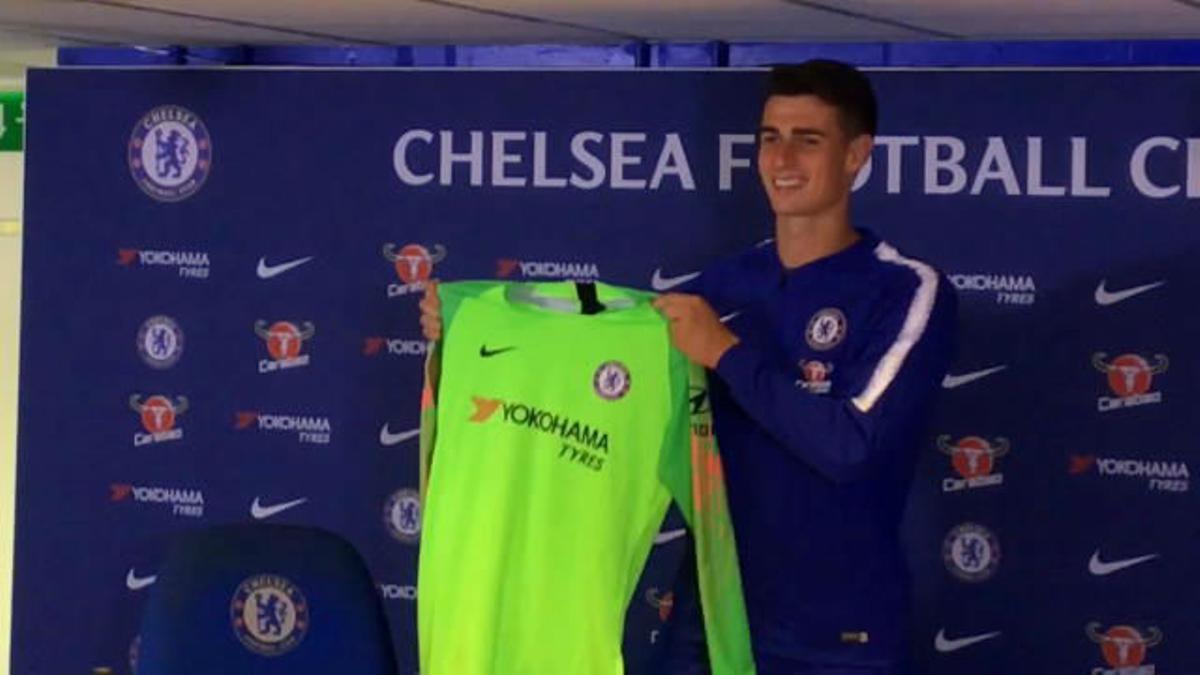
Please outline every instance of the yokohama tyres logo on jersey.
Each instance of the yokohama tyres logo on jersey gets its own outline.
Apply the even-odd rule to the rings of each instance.
[[[607,432],[559,413],[518,402],[507,402],[500,399],[472,396],[473,413],[467,421],[479,424],[487,423],[498,415],[501,423],[556,437],[561,441],[561,450],[557,453],[560,459],[580,464],[595,471],[601,471],[609,453],[609,436]]]

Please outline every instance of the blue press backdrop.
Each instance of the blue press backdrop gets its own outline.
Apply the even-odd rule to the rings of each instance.
[[[30,75],[13,672],[67,674],[106,664],[126,673],[145,593],[170,533],[211,523],[255,519],[320,525],[347,536],[366,557],[387,604],[403,672],[416,672],[414,618],[416,543],[411,494],[417,483],[416,428],[422,356],[415,303],[426,278],[591,278],[643,288],[770,236],[770,218],[752,165],[763,74],[755,71],[418,71],[98,70],[35,71]],[[1200,73],[1185,71],[927,71],[872,72],[883,110],[878,148],[857,192],[855,220],[950,274],[961,295],[963,344],[919,465],[906,532],[919,596],[914,649],[926,673],[1192,672],[1197,666],[1200,539],[1190,475],[1196,443],[1185,423],[1200,402],[1196,381],[1197,204],[1200,199]],[[658,546],[630,608],[626,648],[630,672],[652,672],[656,645],[665,630],[682,539]]]

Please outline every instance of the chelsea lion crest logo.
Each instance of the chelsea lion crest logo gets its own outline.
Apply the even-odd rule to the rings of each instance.
[[[299,645],[307,633],[310,625],[308,604],[302,592],[286,578],[272,574],[259,574],[244,580],[235,591],[231,604],[231,619],[234,631],[238,639],[247,649],[264,656],[279,656],[292,650]]]
[[[596,393],[605,400],[614,401],[624,397],[629,391],[631,384],[631,376],[629,370],[623,363],[616,361],[608,361],[600,364],[593,377],[593,387]]]
[[[973,523],[964,523],[952,529],[944,539],[943,548],[943,558],[949,572],[962,581],[975,583],[987,580],[995,574],[1000,563],[1001,553],[999,544],[994,534],[983,526]]]
[[[421,525],[421,502],[419,493],[411,489],[402,489],[395,492],[386,500],[383,511],[384,522],[389,532],[396,540],[409,544],[414,544],[420,539]]]
[[[187,109],[174,105],[164,105],[155,108],[143,116],[134,127],[128,146],[128,163],[133,179],[148,196],[163,202],[178,202],[196,193],[206,180],[211,169],[213,153],[212,142],[207,129],[199,117]]]
[[[184,346],[184,334],[176,321],[167,315],[156,315],[146,320],[139,329],[137,337],[137,346],[139,354],[145,363],[150,367],[161,370],[174,366],[180,360]]]
[[[841,344],[847,333],[847,320],[843,312],[836,308],[825,308],[814,314],[810,319],[807,326],[805,335],[808,346],[817,351],[827,351]]]

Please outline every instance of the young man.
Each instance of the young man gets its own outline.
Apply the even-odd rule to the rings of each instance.
[[[670,323],[675,347],[710,370],[710,395],[718,444],[721,448],[755,655],[760,675],[895,675],[904,671],[908,653],[909,580],[897,532],[916,461],[917,445],[952,352],[956,313],[952,287],[939,273],[851,225],[849,199],[854,178],[870,156],[876,125],[876,102],[868,80],[852,67],[827,60],[773,69],[759,135],[758,170],[775,215],[775,238],[737,257],[714,264],[681,293],[664,294],[655,303]],[[707,673],[693,582],[685,580],[677,590],[677,622],[666,673]],[[429,340],[439,339],[441,326],[435,293],[423,299],[421,323]]]
[[[924,426],[952,353],[957,307],[951,285],[939,273],[851,225],[849,201],[854,178],[870,156],[876,125],[876,102],[868,79],[852,67],[832,61],[812,61],[772,70],[759,136],[758,169],[776,219],[774,240],[707,269],[684,294],[664,294],[656,303],[671,324],[673,342],[690,358],[716,372],[709,383],[716,433],[724,462],[752,637],[760,674],[895,674],[904,672],[908,654],[909,580],[898,532]],[[670,673],[706,672],[691,624],[694,604],[680,598],[681,624],[672,643]]]

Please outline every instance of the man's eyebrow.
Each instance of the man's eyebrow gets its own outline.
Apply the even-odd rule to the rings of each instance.
[[[802,127],[794,127],[789,130],[792,135],[813,135],[823,137],[828,135],[825,131],[816,128]],[[768,125],[764,125],[759,128],[759,134],[770,133],[781,133],[780,129]]]

